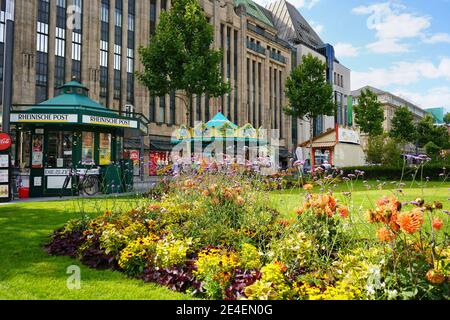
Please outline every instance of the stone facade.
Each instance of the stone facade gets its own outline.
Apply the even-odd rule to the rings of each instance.
[[[134,80],[131,100],[127,94],[130,86],[127,80],[127,64],[132,55],[133,71],[142,71],[143,67],[139,60],[138,47],[147,45],[151,34],[158,23],[161,11],[170,9],[170,1],[160,0],[134,0],[134,10],[129,5],[130,0],[16,0],[15,4],[14,83],[13,104],[35,104],[57,95],[56,65],[57,47],[61,47],[59,55],[64,61],[64,81],[69,81],[77,74],[73,71],[76,55],[80,52],[79,60],[81,67],[79,80],[90,89],[89,96],[114,110],[124,110],[126,105],[133,105],[135,111],[143,114],[151,120],[150,137],[169,137],[178,126],[187,122],[185,107],[181,100],[175,98],[175,117],[173,117],[173,101],[170,96],[151,98],[146,88]],[[284,147],[292,148],[290,121],[281,111],[285,104],[284,83],[291,70],[291,49],[286,43],[271,40],[277,38],[277,30],[248,14],[245,5],[237,6],[233,0],[201,0],[200,4],[209,20],[214,26],[215,47],[224,51],[223,71],[233,90],[230,95],[218,99],[194,98],[195,121],[207,121],[220,110],[235,123],[243,125],[249,122],[258,127],[281,129]],[[62,29],[58,22],[64,10],[66,20],[76,16],[77,6],[81,6],[81,43],[74,45],[74,30],[66,25]],[[39,73],[37,59],[44,60],[45,74]],[[128,49],[129,35],[135,36],[131,55]],[[40,80],[42,84],[41,100],[37,98],[37,84]],[[120,92],[117,91],[118,85],[114,78],[120,72]],[[103,66],[107,74],[107,81],[101,82]],[[102,48],[105,61],[100,58]],[[152,17],[157,20],[152,24]]]

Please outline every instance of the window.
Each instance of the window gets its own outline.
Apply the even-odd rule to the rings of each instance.
[[[5,22],[5,11],[6,1],[1,1],[2,6],[0,9],[0,62],[0,105],[3,104],[3,78],[4,58],[4,46],[5,38],[4,40]]]
[[[206,94],[205,99],[205,122],[209,121],[210,119],[210,98],[208,94]]]
[[[134,0],[128,0],[128,32],[127,55],[127,102],[134,103],[134,57],[135,39],[134,25],[135,5]]]
[[[101,23],[100,56],[100,100],[103,105],[107,107],[108,101],[107,96],[108,98],[109,75],[108,75],[109,53],[108,55],[109,45],[109,0],[102,0],[101,2],[100,19]]]
[[[149,107],[149,118],[150,122],[155,122],[156,120],[156,101],[155,97],[151,96],[150,98]]]
[[[170,95],[170,111],[169,124],[171,125],[175,125],[176,123],[176,95],[175,91],[172,91]]]
[[[252,108],[253,112],[252,125],[255,126],[256,126],[256,62],[254,61],[252,61],[252,105],[253,103]]]
[[[92,132],[83,132],[82,135],[82,164],[85,165],[90,165],[95,164],[94,157],[94,146],[95,134]]]
[[[156,0],[150,0],[150,34],[152,35],[155,33],[156,29]]]
[[[107,133],[100,133],[99,148],[99,153],[100,165],[107,165],[111,164],[111,153],[112,139],[112,135]]]
[[[161,96],[163,97],[160,97],[159,117],[158,122],[161,123],[165,123],[165,115],[166,101],[165,96]]]
[[[238,124],[238,109],[239,111],[238,104],[238,99],[239,95],[238,86],[238,38],[238,31],[235,30],[234,33],[234,79],[235,83],[234,88],[234,123]]]
[[[121,67],[122,51],[122,25],[123,13],[122,15],[123,1],[121,0],[116,0],[115,5],[115,25],[114,60],[114,96],[113,94],[114,99],[121,99]]]
[[[47,157],[47,168],[68,168],[72,167],[72,153],[73,133],[71,132],[51,131],[46,135],[48,136]]]
[[[48,0],[38,0],[37,6],[38,5],[37,33],[37,37],[36,70],[36,90],[35,97],[36,103],[40,103],[47,100],[48,94],[48,46],[49,24],[49,14],[50,8]]]
[[[64,84],[65,80],[65,52],[66,40],[65,42],[66,34],[66,0],[57,0],[56,5],[56,22],[55,45],[55,87],[58,88]],[[56,90],[55,92],[56,96],[58,93]]]
[[[72,34],[72,75],[77,81],[82,82],[82,20],[83,0],[74,0],[73,3],[77,8],[76,10],[80,15],[80,22],[77,27],[76,24]]]
[[[201,96],[197,96],[196,99],[196,120],[198,121],[202,121],[201,103],[202,96],[201,98]]]
[[[161,11],[166,10],[167,10],[167,0],[161,0]]]
[[[283,128],[284,130],[283,121],[283,87],[282,72],[280,69],[279,74],[279,105],[280,123],[280,138],[283,138]]]

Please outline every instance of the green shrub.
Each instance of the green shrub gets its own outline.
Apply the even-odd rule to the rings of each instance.
[[[349,167],[341,168],[345,177],[347,174],[354,174],[355,170],[364,171],[364,179],[391,180],[398,180],[402,179],[408,181],[413,180],[413,176],[416,176],[416,180],[420,180],[422,173],[422,168],[418,168],[412,167],[405,168],[404,172],[402,166],[363,166],[359,167]],[[450,169],[448,166],[444,171],[444,166],[441,164],[428,164],[423,167],[423,179],[429,178],[432,180],[438,181],[442,179],[441,173],[447,174]]]

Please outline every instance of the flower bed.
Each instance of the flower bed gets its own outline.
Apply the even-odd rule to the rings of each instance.
[[[131,277],[167,286],[174,290],[189,293],[197,297],[213,299],[321,299],[448,299],[450,250],[444,221],[442,203],[427,203],[420,199],[404,205],[394,198],[382,198],[368,214],[367,224],[379,224],[379,231],[370,239],[355,239],[351,232],[352,224],[352,212],[338,202],[331,193],[311,194],[311,184],[303,187],[308,191],[305,201],[298,206],[296,219],[286,220],[271,206],[265,193],[257,190],[254,180],[242,176],[222,175],[205,175],[192,178],[180,178],[169,183],[157,200],[142,199],[140,206],[126,212],[106,212],[98,218],[72,221],[54,233],[52,240],[46,247],[50,254],[76,257],[86,265],[100,269],[109,268],[119,270]]]

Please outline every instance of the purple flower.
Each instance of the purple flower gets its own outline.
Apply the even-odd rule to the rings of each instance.
[[[348,177],[349,178],[354,179],[352,178],[356,178],[356,175],[352,174],[349,174]]]
[[[442,211],[448,215],[450,215],[450,211],[446,210],[444,210]]]

